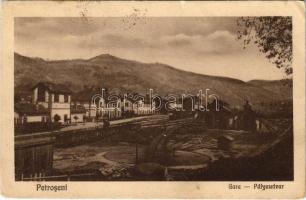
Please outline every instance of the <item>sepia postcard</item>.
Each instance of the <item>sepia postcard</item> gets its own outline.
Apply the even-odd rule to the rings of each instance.
[[[0,188],[3,195],[8,197],[69,198],[279,198],[303,198],[305,194],[305,6],[303,1],[205,1],[134,2],[104,1],[4,1],[2,5],[1,47],[0,152]]]

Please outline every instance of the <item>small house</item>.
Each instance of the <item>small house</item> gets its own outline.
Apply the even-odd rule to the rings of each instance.
[[[71,123],[80,123],[85,121],[86,114],[86,110],[84,106],[80,105],[73,105],[75,106],[71,106]]]
[[[36,105],[29,103],[16,103],[14,106],[14,120],[15,124],[35,123],[40,122],[46,122],[50,121],[50,114],[48,109],[41,105]]]

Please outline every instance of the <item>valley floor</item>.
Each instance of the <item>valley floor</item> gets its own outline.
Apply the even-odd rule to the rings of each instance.
[[[136,163],[136,143],[121,141],[114,141],[110,138],[97,141],[87,144],[65,148],[56,148],[54,152],[54,158],[53,163],[54,171],[64,174],[69,174],[89,172],[97,173],[100,180],[258,180],[289,180],[293,177],[292,167],[293,163],[292,158],[293,154],[292,149],[292,133],[289,129],[285,134],[284,129],[289,125],[287,124],[279,130],[279,134],[267,134],[250,133],[243,131],[209,129],[196,133],[185,133],[175,135],[175,138],[170,139],[168,146],[172,147],[173,151],[172,155],[168,158],[167,163],[159,163],[151,164],[150,167],[157,165],[161,168],[161,175],[142,176],[134,172],[143,164],[141,163]],[[219,147],[218,142],[219,138],[225,135],[231,137],[233,140],[231,148],[225,149]],[[145,155],[147,145],[141,144],[137,144],[137,157],[141,158]],[[271,176],[263,176],[268,173]]]

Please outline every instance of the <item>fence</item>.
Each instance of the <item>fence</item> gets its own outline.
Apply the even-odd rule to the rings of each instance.
[[[86,180],[95,180],[99,179],[99,175],[96,173],[91,173],[75,174],[57,175],[46,176],[45,174],[42,173],[31,175],[28,177],[24,177],[22,173],[21,176],[18,180],[16,177],[16,181],[69,181]]]

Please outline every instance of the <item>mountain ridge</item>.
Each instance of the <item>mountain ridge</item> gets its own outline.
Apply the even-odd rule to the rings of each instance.
[[[246,99],[254,103],[265,101],[272,101],[283,97],[274,91],[266,89],[263,87],[237,79],[227,77],[213,76],[184,71],[162,63],[144,63],[120,58],[107,54],[103,54],[87,59],[57,60],[46,60],[38,58],[32,58],[16,53],[14,54],[15,66],[15,88],[17,92],[22,88],[26,88],[26,85],[32,85],[39,81],[49,81],[65,84],[76,92],[80,91],[87,85],[101,86],[112,89],[118,89],[122,91],[146,93],[152,88],[157,94],[166,95],[170,93],[190,93],[195,95],[200,89],[204,91],[208,89],[222,99],[233,105],[242,105]]]

